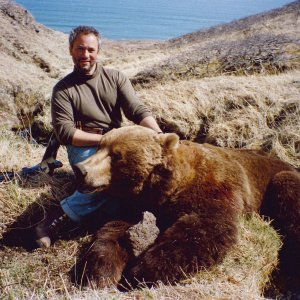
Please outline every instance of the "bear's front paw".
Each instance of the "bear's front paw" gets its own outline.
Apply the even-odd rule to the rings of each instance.
[[[149,287],[152,286],[159,281],[165,282],[166,273],[162,266],[165,265],[160,263],[159,257],[153,256],[151,250],[146,252],[140,257],[127,269],[124,275],[126,279],[132,288],[147,286]],[[152,249],[153,247],[149,248]]]
[[[125,276],[126,278],[127,284],[128,282],[131,288],[136,288],[148,286],[149,287],[153,286],[155,282],[160,278],[156,276],[155,277],[155,273],[144,265],[143,263],[140,264],[135,266],[130,269]]]
[[[132,225],[123,221],[112,221],[109,222],[99,229],[93,241],[88,250],[80,261],[79,266],[78,273],[80,276],[80,281],[84,284],[91,284],[101,288],[110,286],[116,284],[120,281],[123,271],[127,264],[129,257],[128,250],[121,245],[119,241],[125,234],[126,230]]]

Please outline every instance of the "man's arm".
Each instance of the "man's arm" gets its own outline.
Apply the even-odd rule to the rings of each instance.
[[[141,120],[141,123],[140,121],[139,125],[150,128],[159,133],[159,132],[163,132],[162,131],[156,121],[152,116],[148,116]]]
[[[64,81],[59,81],[53,89],[51,101],[51,113],[52,123],[55,135],[61,145],[71,144],[74,133],[76,130],[72,104],[67,87],[65,85]]]
[[[76,129],[72,139],[72,145],[77,146],[97,146],[99,143],[102,137],[102,135],[98,134],[85,132],[79,129]]]
[[[102,137],[103,136],[99,134],[89,133],[85,132],[79,129],[76,129],[72,139],[72,145],[77,146],[94,146],[98,145]],[[146,116],[139,124],[139,125],[150,128],[157,132],[162,132],[162,131],[155,120],[152,116]]]

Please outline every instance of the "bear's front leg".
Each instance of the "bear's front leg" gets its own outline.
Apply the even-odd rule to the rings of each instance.
[[[120,281],[123,271],[129,259],[130,255],[129,251],[123,246],[121,241],[129,227],[132,225],[124,221],[110,221],[98,230],[92,243],[76,268],[77,273],[77,282],[81,284],[89,284],[101,288],[107,287],[116,284]]]
[[[290,238],[296,240],[300,243],[300,173],[296,172],[286,171],[282,171],[275,175],[269,184],[265,197],[265,199],[262,208],[262,213],[274,219],[274,225],[279,229],[281,234]]]
[[[223,211],[210,215],[201,216],[195,213],[187,214],[179,218],[172,226],[168,228],[161,234],[153,245],[125,272],[125,276],[133,287],[142,282],[151,285],[159,280],[165,283],[173,283],[183,278],[187,274],[196,272],[202,267],[209,267],[221,261],[227,252],[237,240],[237,216],[228,217],[228,212]]]
[[[300,172],[282,171],[275,175],[269,184],[266,194],[264,204],[262,208],[262,213],[273,219],[273,225],[283,237],[283,245],[280,251],[279,277],[281,277],[281,283],[283,283],[291,288],[299,288],[300,284]]]

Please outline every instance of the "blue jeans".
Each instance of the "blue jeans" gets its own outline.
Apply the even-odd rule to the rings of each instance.
[[[76,222],[80,223],[84,217],[94,212],[100,208],[109,200],[107,196],[103,192],[98,192],[90,194],[83,194],[77,191],[76,190],[73,194],[64,199],[60,203],[62,208],[69,218]],[[95,153],[96,153],[97,147],[77,147],[70,145],[67,146],[68,158],[71,166],[72,166],[86,159]]]

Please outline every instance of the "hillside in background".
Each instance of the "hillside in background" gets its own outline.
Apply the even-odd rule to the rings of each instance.
[[[300,169],[300,1],[296,1],[281,8],[165,41],[112,41],[104,38],[99,59],[104,65],[121,70],[129,76],[140,98],[150,107],[164,131],[177,133],[181,138],[210,143],[223,147],[262,149]],[[72,283],[69,274],[80,250],[90,239],[89,234],[59,241],[50,249],[41,249],[29,252],[17,244],[9,245],[0,243],[0,299],[166,299],[264,299],[266,295],[272,297],[289,296],[289,289],[299,285],[300,280],[287,282],[288,276],[276,272],[280,245],[279,235],[269,226],[269,222],[255,216],[240,221],[240,241],[223,263],[212,270],[201,272],[192,278],[188,278],[175,287],[159,285],[156,289],[121,293],[115,289],[99,291],[92,289],[83,290]],[[32,166],[41,161],[45,148],[40,143],[45,143],[51,131],[49,103],[52,88],[57,81],[72,70],[72,62],[68,52],[68,38],[65,34],[51,30],[36,22],[30,12],[8,0],[0,0],[0,120],[0,172],[20,170],[23,166]],[[40,213],[44,206],[51,202],[57,202],[74,191],[73,177],[63,146],[57,156],[65,165],[51,177],[44,174],[38,174],[28,178],[17,178],[0,184],[0,239],[8,232],[17,230],[16,240],[25,239],[27,230],[33,222],[31,216],[36,208]],[[273,283],[273,271],[276,275]]]

